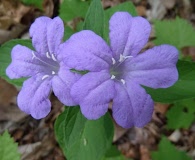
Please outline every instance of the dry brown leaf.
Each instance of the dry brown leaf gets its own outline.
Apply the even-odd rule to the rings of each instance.
[[[172,9],[176,3],[176,0],[161,0],[161,1],[166,8],[168,9]]]
[[[155,111],[164,115],[165,115],[165,114],[170,106],[169,104],[155,103],[154,109]]]
[[[20,3],[20,1],[6,0],[1,0],[0,3],[0,10],[1,8],[0,15],[0,19],[3,18],[8,18],[15,23],[16,23],[16,24],[21,22],[21,20],[24,16],[25,15],[29,12],[31,8]]]
[[[140,6],[142,5],[138,6],[137,5],[136,10],[139,16],[146,16],[146,7],[144,6]]]
[[[141,156],[140,160],[150,160],[151,159],[150,156],[150,152],[146,146],[142,145],[140,147],[140,152]]]
[[[165,7],[162,3],[161,0],[148,0],[149,5],[150,3],[151,9],[147,11],[147,17],[149,20],[156,19],[162,19],[165,15],[167,12],[166,8]]]
[[[178,8],[180,16],[183,18],[187,18],[188,19],[189,18],[193,8],[192,8],[190,0],[178,0],[178,2],[177,2],[179,6]]]
[[[12,121],[17,122],[24,118],[26,115],[26,114],[19,110],[16,104],[16,100],[17,92],[16,88],[12,85],[6,82],[5,80],[1,79],[0,80],[0,113],[0,121]]]
[[[23,145],[18,147],[19,151],[22,155],[21,159],[24,160],[25,160],[27,156],[36,150],[37,150],[37,147],[38,149],[41,145],[41,142],[37,142],[35,143]]]
[[[0,121],[10,121],[17,122],[21,120],[28,115],[25,114],[25,113],[18,109],[19,108],[15,105],[11,106],[0,106]]]
[[[104,7],[105,9],[108,8],[115,6],[121,3],[119,2],[123,0],[102,0],[103,9]]]
[[[54,5],[53,0],[44,0],[43,5],[44,14],[50,17],[53,15],[54,7]]]
[[[184,47],[183,49],[182,47],[182,52],[185,58],[186,57],[188,56],[191,57],[194,62],[195,60],[195,47]]]
[[[127,129],[121,127],[114,122],[114,133],[113,142],[115,142],[124,135],[127,131]]]
[[[10,30],[9,31],[5,30],[1,30],[0,28],[0,44],[2,44],[9,40],[16,38],[21,35],[22,32],[26,29],[27,29],[27,26],[25,26],[21,24],[17,24],[17,25],[12,26]]]
[[[0,105],[7,106],[13,103],[15,103],[15,98],[17,95],[17,89],[12,85],[8,83],[4,80],[0,78]]]
[[[167,138],[171,141],[174,142],[178,142],[181,137],[181,133],[180,130],[176,130]]]

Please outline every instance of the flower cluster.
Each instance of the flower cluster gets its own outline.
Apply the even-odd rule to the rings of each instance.
[[[61,45],[62,39],[64,35],[64,25],[62,20],[58,17],[53,19],[53,20],[47,17],[39,17],[31,26],[30,31],[30,35],[32,38],[32,43],[35,51],[32,50],[24,46],[16,45],[12,50],[11,57],[12,55],[12,62],[6,70],[7,75],[12,79],[16,78],[27,77],[32,77],[24,82],[22,89],[19,94],[17,100],[18,105],[20,109],[28,114],[31,114],[33,118],[39,119],[47,116],[51,109],[51,104],[49,100],[49,95],[52,89],[54,93],[58,98],[61,102],[67,105],[76,105],[70,94],[70,88],[81,76],[69,71],[69,67],[65,65],[59,55],[63,53],[59,46]]]
[[[30,33],[35,51],[29,49],[20,45],[15,46],[12,51],[12,62],[7,69],[7,75],[11,78],[32,77],[25,81],[21,91],[18,96],[18,105],[20,109],[38,119],[47,116],[51,108],[51,104],[48,98],[51,91],[51,89],[63,104],[70,106],[79,104],[83,115],[89,119],[97,119],[104,115],[108,110],[109,104],[112,104],[112,111],[113,117],[118,124],[124,128],[128,128],[133,126],[142,127],[150,121],[152,116],[154,104],[150,96],[146,92],[142,86],[147,86],[153,88],[167,88],[174,84],[178,78],[178,72],[176,66],[178,58],[178,52],[175,47],[168,45],[163,45],[154,47],[142,53],[140,53],[147,42],[151,31],[151,27],[148,21],[141,17],[132,17],[128,12],[116,12],[111,18],[109,22],[109,30],[110,46],[99,36],[93,32],[88,30],[84,30],[74,34],[65,42],[61,41],[64,33],[63,22],[59,17],[52,19],[45,17],[38,18],[32,25],[30,29]],[[86,70],[90,72],[83,75],[73,72],[72,69],[80,71]]]

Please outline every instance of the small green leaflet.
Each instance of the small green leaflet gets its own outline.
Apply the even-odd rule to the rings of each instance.
[[[116,146],[112,145],[108,151],[107,150],[105,157],[101,160],[131,160],[126,158],[118,151],[118,150]]]
[[[80,70],[70,69],[71,72],[77,73],[83,75],[88,73],[90,71],[85,70],[79,71]]]
[[[89,29],[93,31],[97,34],[101,36],[103,36],[104,28],[104,11],[102,7],[101,1],[99,0],[93,0],[91,3],[86,15],[85,20],[83,26],[84,31],[85,29]]]
[[[122,3],[116,6],[110,8],[106,10],[105,11],[105,18],[104,25],[105,23],[104,28],[104,38],[108,43],[109,35],[108,37],[109,33],[109,20],[114,13],[118,11],[124,11],[128,12],[133,16],[137,16],[137,13],[135,7],[132,2],[125,2],[123,3]]]
[[[22,0],[20,1],[26,5],[32,5],[42,10],[43,8],[43,4],[44,0]]]
[[[195,119],[195,100],[193,99],[186,99],[188,100],[184,100],[176,102],[168,111],[166,115],[167,119],[167,128],[170,129],[188,128],[189,128],[192,123]]]
[[[195,90],[192,88],[195,88],[195,63],[187,61],[179,60],[177,64],[177,68],[179,73],[179,79],[173,86],[166,89],[153,89],[146,87],[145,87],[148,94],[150,94],[154,101],[158,102],[167,103],[171,103],[176,101],[185,99],[194,98],[195,96]],[[168,74],[167,76],[169,76]]]
[[[68,160],[99,160],[103,157],[104,157],[106,150],[108,150],[111,146],[113,135],[113,125],[112,120],[109,114],[108,113],[104,116],[97,120],[88,120],[81,114],[80,109],[79,107],[69,107],[65,109],[65,110],[57,119],[55,123],[55,134],[58,142]]]
[[[90,0],[63,0],[63,1],[60,6],[59,15],[64,21],[69,21],[77,17],[81,17],[84,18],[88,9],[90,2]]]
[[[33,49],[31,42],[31,40],[15,39],[16,40],[11,40],[3,44],[0,48],[0,77],[4,78],[4,79],[10,83],[11,83],[17,86],[22,86],[24,79],[25,78],[15,80],[11,80],[7,77],[5,72],[7,67],[11,62],[11,51],[14,46],[18,44],[20,44],[28,47],[32,49]]]
[[[65,30],[63,39],[64,41],[68,40],[71,36],[73,33],[74,35],[74,30],[70,27],[69,26],[65,26]]]
[[[160,21],[158,20],[154,21],[155,30],[156,36],[157,37],[154,41],[155,45],[166,44],[164,43],[169,44],[176,46],[179,50],[180,49],[187,46],[195,46],[195,30],[191,24],[185,20],[178,17],[174,20],[168,20]]]
[[[7,131],[3,133],[4,134],[0,136],[0,159],[3,160],[20,160],[20,153],[18,151],[18,146],[10,136],[8,132]]]
[[[174,145],[171,144],[169,140],[165,137],[163,136],[160,142],[158,147],[158,151],[152,152],[152,160],[192,160],[191,158],[187,156],[187,155],[184,151],[180,151],[176,149]]]

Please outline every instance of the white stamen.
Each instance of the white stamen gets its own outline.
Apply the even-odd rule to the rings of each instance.
[[[36,56],[34,52],[32,50],[32,58],[33,60]]]
[[[121,53],[120,56],[119,62],[122,62],[124,59],[124,57]]]
[[[50,59],[51,58],[48,51],[47,53],[46,51],[46,57]]]
[[[85,147],[87,145],[87,141],[85,137],[83,140],[84,144]]]
[[[45,75],[42,77],[42,81],[43,80],[49,77],[49,75]]]
[[[125,57],[123,58],[125,59],[134,57],[132,56],[127,56]]]
[[[119,62],[122,62],[126,59],[134,57],[132,56],[123,56],[121,53],[120,56]]]
[[[51,54],[53,60],[56,61],[57,61],[54,55],[55,54]]]
[[[112,59],[112,63],[113,65],[117,62],[116,61],[113,57]]]
[[[125,84],[125,80],[123,79],[121,79],[121,81],[124,85]]]
[[[115,76],[113,75],[112,74],[111,79],[115,79]]]
[[[56,74],[55,73],[55,71],[52,71],[52,75]]]

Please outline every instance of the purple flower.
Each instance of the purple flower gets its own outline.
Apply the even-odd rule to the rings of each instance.
[[[30,28],[30,34],[35,51],[21,45],[17,45],[13,48],[11,53],[12,59],[11,63],[6,70],[6,74],[8,75],[10,79],[15,79],[23,77],[31,77],[25,81],[17,99],[18,105],[20,109],[28,114],[31,114],[33,118],[39,119],[47,116],[51,109],[51,103],[49,100],[49,96],[52,89],[54,93],[58,98],[61,102],[67,105],[74,105],[76,104],[72,99],[70,95],[70,88],[72,85],[80,76],[73,73],[68,70],[71,69],[67,67],[60,58],[60,54],[66,54],[66,50],[60,50],[59,47],[61,43],[64,33],[64,26],[63,22],[59,17],[52,19],[45,17],[37,18]],[[67,46],[67,43],[62,44]]]
[[[68,41],[69,45],[63,45],[64,51],[64,59],[63,61],[71,68],[78,70],[88,70],[90,72],[82,76],[73,86],[71,90],[71,94],[76,102],[80,104],[81,110],[84,116],[89,119],[97,119],[106,113],[110,102],[112,102],[112,112],[115,120],[121,127],[128,128],[133,126],[142,127],[150,121],[152,116],[154,104],[151,98],[142,87],[141,85],[147,86],[153,88],[167,88],[174,84],[178,78],[178,72],[176,66],[178,58],[178,52],[175,47],[168,45],[161,45],[148,50],[141,54],[138,54],[146,44],[150,35],[151,27],[148,21],[141,17],[133,17],[126,12],[116,12],[111,18],[109,22],[109,27],[110,31],[109,35],[110,39],[110,48],[102,38],[91,31],[85,30],[73,35]],[[69,52],[65,54],[67,49]]]

